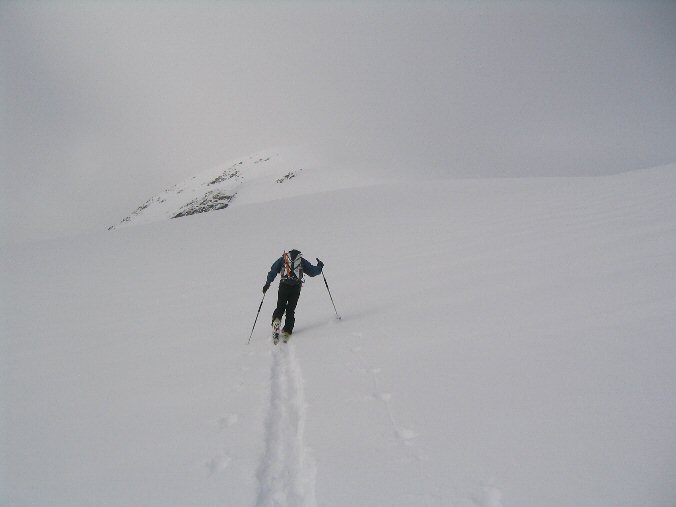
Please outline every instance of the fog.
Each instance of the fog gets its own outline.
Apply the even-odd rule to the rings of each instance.
[[[594,176],[676,162],[676,2],[208,2],[4,2],[0,3],[0,146],[2,241],[17,241],[105,229],[162,189],[204,169],[256,151],[280,145],[305,145],[326,156],[336,167],[349,166],[394,177]]]

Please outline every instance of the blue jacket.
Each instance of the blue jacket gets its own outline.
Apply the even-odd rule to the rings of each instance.
[[[323,271],[321,267],[312,265],[311,263],[304,258],[301,258],[301,262],[303,274],[311,277],[315,277]],[[269,273],[267,277],[267,283],[270,285],[275,278],[277,274],[281,272],[283,264],[283,257],[281,257],[276,261],[274,262]]]

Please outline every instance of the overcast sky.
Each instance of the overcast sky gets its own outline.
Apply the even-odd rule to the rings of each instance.
[[[210,167],[273,146],[303,143],[343,164],[393,174],[467,176],[596,175],[676,162],[676,1],[549,2],[337,2],[196,2],[0,1],[0,209],[3,239],[11,241],[106,228],[166,187]]]

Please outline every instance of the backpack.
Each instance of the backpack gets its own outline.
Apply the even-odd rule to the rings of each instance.
[[[299,285],[303,283],[302,256],[301,252],[292,249],[289,253],[285,251],[282,258],[283,262],[281,270],[281,281],[290,285]]]

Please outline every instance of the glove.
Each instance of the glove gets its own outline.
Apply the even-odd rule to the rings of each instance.
[[[316,257],[317,263],[317,265],[320,270],[322,270],[324,265],[324,263],[320,260],[317,258]]]
[[[263,288],[263,293],[265,294],[269,288],[270,287],[270,283],[266,283]]]

